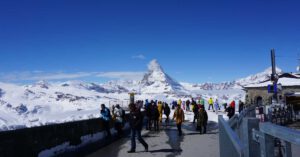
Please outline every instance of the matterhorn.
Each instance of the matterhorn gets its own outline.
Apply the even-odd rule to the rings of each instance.
[[[167,74],[165,72],[156,59],[155,59],[151,61],[148,66],[148,71],[144,76],[141,82],[141,93],[148,94],[157,94],[161,93],[179,95],[184,95],[187,93],[183,86],[173,79]]]

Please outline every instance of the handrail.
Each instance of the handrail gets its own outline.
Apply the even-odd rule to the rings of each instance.
[[[264,133],[272,136],[283,140],[294,144],[296,145],[300,145],[300,131],[295,130],[288,128],[276,125],[273,124],[269,122],[265,122],[267,123],[259,123],[260,131]]]
[[[243,153],[243,147],[242,143],[238,137],[238,135],[233,131],[229,125],[224,119],[222,116],[217,117],[219,118],[219,123],[221,123],[224,127],[225,130],[229,136],[230,139],[234,146],[234,147],[236,150],[240,155],[240,157]]]
[[[250,113],[248,112],[255,110],[255,106],[253,105],[251,105],[251,106],[243,110],[239,115],[235,114],[231,119],[229,119],[228,123],[231,128],[235,125],[238,124],[240,124],[243,119],[244,118]]]

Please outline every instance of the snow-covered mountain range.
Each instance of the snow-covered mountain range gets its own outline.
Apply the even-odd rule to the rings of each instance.
[[[99,117],[99,107],[102,102],[109,106],[117,103],[126,106],[128,103],[128,92],[136,92],[136,99],[144,100],[147,99],[157,99],[169,102],[180,98],[184,100],[191,97],[197,97],[201,96],[207,99],[211,97],[220,99],[220,101],[243,100],[245,95],[242,86],[263,81],[269,78],[271,72],[270,68],[261,73],[255,75],[251,75],[245,78],[221,83],[203,83],[199,84],[183,83],[179,83],[168,75],[157,61],[153,59],[148,66],[148,71],[140,81],[129,80],[111,81],[103,84],[91,83],[87,83],[79,81],[55,82],[40,81],[31,85],[19,85],[7,83],[0,83],[0,130],[9,130],[19,128],[36,126],[85,119],[94,118]],[[283,70],[277,69],[281,74]]]

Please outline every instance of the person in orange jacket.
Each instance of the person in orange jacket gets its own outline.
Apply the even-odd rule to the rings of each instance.
[[[184,122],[185,117],[184,115],[184,111],[182,110],[180,105],[178,105],[174,113],[173,120],[176,120],[177,128],[179,133],[177,134],[180,136],[182,136],[182,131],[181,127],[183,122]]]
[[[158,104],[159,118],[159,122],[162,123],[163,109],[163,105],[161,101],[159,101]]]

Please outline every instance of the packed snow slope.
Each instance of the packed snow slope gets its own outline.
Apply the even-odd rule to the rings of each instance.
[[[130,80],[111,81],[103,84],[80,82],[82,81],[52,82],[40,81],[31,85],[19,85],[8,83],[0,83],[0,131],[58,123],[66,122],[85,119],[96,118],[100,116],[99,113],[100,104],[104,103],[109,106],[116,104],[120,104],[126,107],[129,101],[128,92],[135,92],[137,100],[153,99],[165,101],[169,103],[175,100],[181,99],[185,100],[191,97],[199,97],[201,96],[208,100],[209,97],[218,98],[220,102],[228,102],[234,100],[244,100],[245,94],[241,87],[266,80],[271,72],[271,68],[261,73],[233,81],[221,83],[204,83],[200,84],[180,83],[168,75],[157,61],[153,59],[148,66],[148,71],[140,81]],[[277,69],[278,73],[283,70]]]

